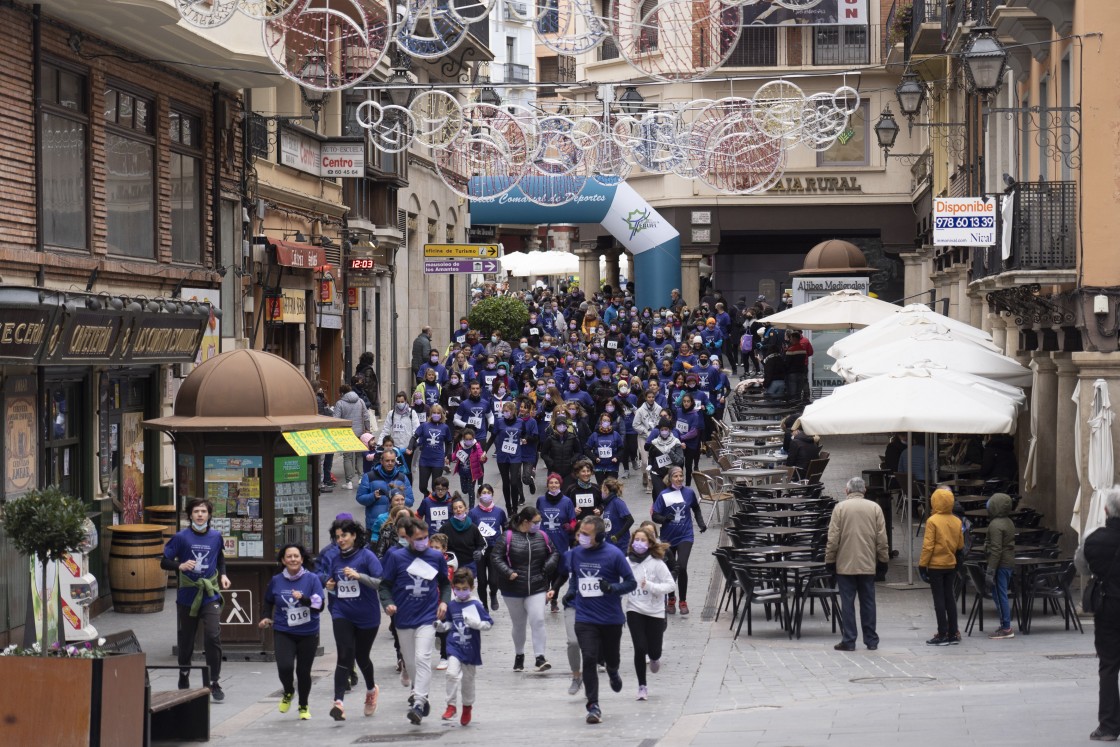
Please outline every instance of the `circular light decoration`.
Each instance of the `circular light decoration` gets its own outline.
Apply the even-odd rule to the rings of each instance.
[[[388,153],[398,153],[407,149],[414,142],[415,124],[410,110],[396,105],[383,106],[371,100],[367,100],[359,104],[355,113],[357,123],[367,131],[370,142],[380,151]]]
[[[240,0],[239,9],[245,15],[256,20],[269,20],[283,15],[289,11],[298,0]]]
[[[742,13],[738,6],[719,0],[663,0],[643,14],[642,9],[645,5],[644,0],[620,0],[615,6],[618,15],[611,17],[611,29],[621,56],[636,69],[653,78],[668,81],[692,81],[706,76],[724,64],[737,44],[742,28]]]
[[[516,118],[504,109],[493,105],[477,103],[463,107],[463,124],[458,136],[446,148],[434,151],[434,162],[437,173],[446,186],[459,196],[479,201],[495,200],[512,189],[526,173],[530,153],[529,138]]]
[[[443,90],[427,90],[420,93],[415,97],[409,107],[415,127],[414,137],[416,141],[433,149],[437,150],[449,147],[459,135],[462,127],[463,119],[462,107],[453,96]]]
[[[658,173],[671,173],[681,166],[681,161],[686,160],[686,151],[681,142],[679,121],[673,112],[653,111],[643,115],[639,121],[637,133],[638,141],[631,153],[631,157],[643,170]]]
[[[833,94],[823,92],[806,96],[801,117],[801,126],[799,143],[810,150],[823,151],[831,147],[839,135],[846,129],[849,115],[835,107],[833,101]]]
[[[403,8],[406,12],[403,19],[399,19],[395,37],[399,47],[414,57],[429,60],[438,59],[452,51],[460,45],[467,33],[467,25],[449,9],[450,3],[437,0],[408,0],[407,5],[398,6],[398,10]]]
[[[467,0],[463,2],[452,2],[447,4],[447,9],[453,18],[466,27],[473,23],[486,20],[494,5],[494,0]]]
[[[590,0],[551,0],[534,20],[534,31],[539,42],[553,51],[566,55],[577,55],[595,49],[608,35],[608,30],[602,21],[596,14]]]
[[[241,0],[176,0],[176,5],[181,18],[191,25],[201,28],[211,28],[219,26],[225,23],[237,12]]]
[[[528,164],[526,173],[519,182],[527,199],[535,203],[547,206],[554,206],[570,202],[582,191],[592,170],[592,155],[578,144],[583,135],[573,121],[563,116],[553,115],[540,120],[536,128],[536,140],[533,155]]]
[[[386,52],[391,32],[388,12],[382,0],[296,0],[288,12],[263,23],[264,45],[268,56],[282,74],[306,88],[321,91],[338,91],[354,85],[370,74]]]
[[[765,83],[756,91],[751,109],[751,113],[758,128],[772,136],[785,138],[790,143],[796,142],[800,137],[805,98],[803,91],[796,85],[780,79]]]

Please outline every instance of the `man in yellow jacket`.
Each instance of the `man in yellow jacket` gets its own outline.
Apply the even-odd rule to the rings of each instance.
[[[938,646],[956,645],[960,642],[961,637],[958,627],[954,591],[954,580],[957,570],[957,552],[963,549],[964,543],[961,520],[952,513],[954,502],[953,492],[945,488],[938,488],[931,496],[932,515],[926,521],[924,538],[919,563],[919,572],[923,580],[929,581],[933,596],[938,629],[936,635],[927,641],[927,645]]]
[[[830,520],[825,556],[826,567],[836,575],[840,597],[842,641],[833,647],[840,651],[854,651],[857,637],[855,618],[855,599],[858,593],[860,608],[860,619],[864,642],[869,650],[876,650],[880,641],[876,631],[875,576],[887,570],[889,555],[884,514],[878,504],[865,498],[865,484],[863,478],[853,477],[845,485],[846,498],[835,507]]]

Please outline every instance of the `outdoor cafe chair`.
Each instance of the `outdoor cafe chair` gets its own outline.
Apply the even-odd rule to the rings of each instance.
[[[1021,627],[1026,634],[1030,634],[1034,613],[1034,601],[1041,598],[1043,611],[1049,606],[1062,614],[1066,631],[1070,630],[1071,622],[1074,629],[1084,634],[1084,630],[1076,611],[1070,587],[1076,575],[1076,568],[1071,560],[1055,566],[1045,566],[1025,576],[1021,583],[1025,584],[1025,596],[1023,620]]]
[[[721,547],[713,552],[724,581],[724,586],[714,620],[718,622],[719,614],[729,605],[732,611],[731,627],[734,623],[739,611],[740,602],[742,595],[742,587],[732,565],[732,559],[731,548]]]
[[[749,636],[753,634],[752,615],[752,607],[758,605],[764,608],[767,620],[771,619],[772,609],[780,625],[784,626],[785,619],[784,612],[788,607],[788,591],[785,585],[783,576],[774,569],[752,567],[742,564],[735,564],[734,569],[743,591],[739,616],[734,638],[739,636],[745,618]]]

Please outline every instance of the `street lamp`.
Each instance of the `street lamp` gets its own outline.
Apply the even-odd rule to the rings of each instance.
[[[1008,52],[994,35],[995,28],[987,25],[981,25],[973,28],[961,52],[969,87],[975,93],[986,98],[999,92],[1007,65]]]
[[[495,106],[501,106],[501,98],[492,87],[487,86],[482,89],[479,95],[479,101],[484,104]]]
[[[327,90],[331,81],[331,77],[324,54],[313,52],[307,55],[304,62],[297,75],[305,85],[301,85],[301,96],[310,108],[312,121],[316,126],[319,121],[319,113],[324,105],[329,94]]]
[[[618,100],[621,107],[624,112],[632,116],[640,112],[645,99],[637,90],[635,86],[627,86]]]
[[[902,80],[896,89],[896,97],[902,113],[911,119],[918,114],[926,97],[926,88],[916,73],[908,72],[903,75]]]
[[[888,105],[883,111],[879,119],[874,127],[875,134],[880,148],[887,152],[894,147],[900,128],[893,115]]]

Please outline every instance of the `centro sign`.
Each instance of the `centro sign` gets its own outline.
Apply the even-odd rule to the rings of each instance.
[[[996,241],[996,214],[994,198],[939,198],[934,200],[934,221],[933,244],[937,246],[992,246]]]
[[[320,177],[361,177],[365,175],[365,146],[363,142],[326,142],[321,145],[320,152]]]

